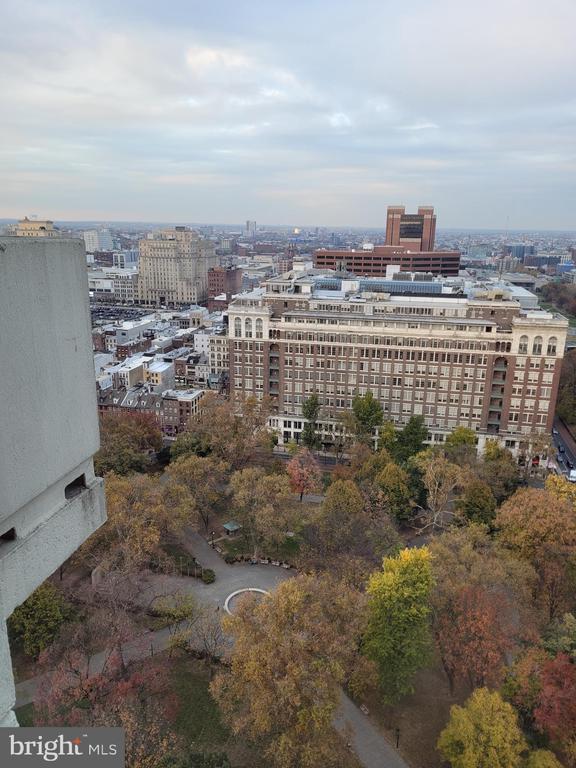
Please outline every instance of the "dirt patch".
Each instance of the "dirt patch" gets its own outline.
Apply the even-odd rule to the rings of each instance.
[[[390,742],[395,745],[398,737],[400,752],[414,768],[442,768],[443,763],[435,748],[440,733],[448,722],[451,705],[463,703],[470,694],[470,689],[466,686],[462,686],[452,695],[444,672],[439,664],[431,668],[419,671],[415,679],[415,692],[404,698],[394,708],[383,704],[376,690],[363,698],[370,711],[370,716],[377,725],[382,728]]]

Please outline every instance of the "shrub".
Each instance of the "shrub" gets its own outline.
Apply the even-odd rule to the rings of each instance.
[[[54,641],[62,625],[73,618],[74,610],[57,589],[49,582],[45,582],[32,593],[25,602],[16,608],[9,620],[8,625],[11,632],[22,640],[25,653],[29,656],[36,657]]]
[[[216,577],[214,571],[211,569],[203,569],[201,578],[204,584],[210,584],[214,582]]]

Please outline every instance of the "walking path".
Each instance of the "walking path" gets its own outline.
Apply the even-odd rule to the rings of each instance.
[[[342,692],[342,699],[340,707],[334,719],[334,726],[352,745],[353,750],[359,760],[365,768],[410,768],[409,764],[405,761],[380,731],[373,723],[346,694]]]
[[[200,601],[223,610],[226,599],[233,591],[253,587],[269,591],[294,573],[273,565],[227,564],[199,534],[189,529],[186,534],[186,540],[190,549],[205,568],[210,568],[216,573],[216,582],[205,586],[199,579],[181,577],[182,589],[196,595]],[[353,750],[365,768],[410,768],[378,729],[343,692],[342,701],[334,720],[334,726],[352,746]],[[125,661],[135,661],[165,650],[169,644],[171,635],[170,628],[163,628],[143,635],[123,645],[122,651]],[[22,681],[16,685],[16,708],[33,702],[41,676]],[[90,671],[95,674],[103,670],[109,652],[103,651],[90,658]]]

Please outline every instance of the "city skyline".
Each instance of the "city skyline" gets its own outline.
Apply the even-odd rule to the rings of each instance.
[[[567,0],[554,0],[548,7],[511,0],[468,9],[450,0],[432,5],[416,0],[399,9],[367,0],[358,5],[297,2],[277,8],[259,1],[213,9],[177,2],[159,12],[152,3],[28,1],[7,9],[2,32],[3,99],[1,216],[18,218],[32,212],[57,220],[180,220],[242,222],[251,216],[258,221],[361,227],[384,225],[386,205],[434,205],[444,228],[518,230],[571,230],[576,196],[573,174],[576,167],[574,87],[572,79],[576,55],[571,37],[576,7]]]

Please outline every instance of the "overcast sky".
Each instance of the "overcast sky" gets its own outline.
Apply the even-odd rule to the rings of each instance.
[[[576,0],[215,0],[5,0],[0,21],[0,218],[32,214],[55,219],[157,220],[235,223],[254,218],[260,223],[383,226],[387,204],[435,204],[441,227],[576,229]]]

